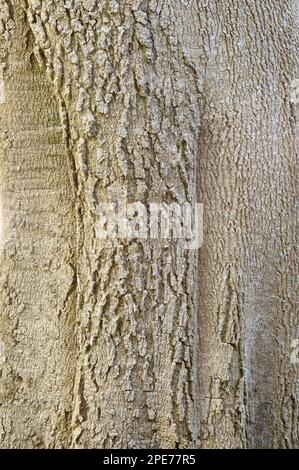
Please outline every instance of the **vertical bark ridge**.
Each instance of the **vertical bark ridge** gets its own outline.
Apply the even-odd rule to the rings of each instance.
[[[2,74],[3,98],[0,108],[1,154],[1,192],[5,224],[1,250],[0,334],[5,356],[0,364],[0,421],[1,447],[15,448],[42,447],[65,447],[70,444],[68,430],[70,424],[74,370],[74,300],[73,287],[74,279],[72,242],[73,238],[72,202],[67,167],[67,150],[60,121],[59,109],[44,70],[40,69],[32,53],[32,38],[21,2],[4,2],[10,7],[5,11],[10,17],[5,24],[10,28],[3,32],[10,36],[6,44],[7,61]]]
[[[200,362],[203,432],[203,447],[297,447],[297,440],[296,367],[290,363],[291,333],[296,331],[294,259],[295,241],[294,189],[295,153],[294,111],[290,103],[291,84],[298,70],[298,45],[295,32],[293,2],[282,2],[274,7],[268,2],[218,1],[208,3],[205,20],[207,24],[205,46],[207,50],[207,85],[205,91],[206,108],[203,114],[201,141],[199,155],[199,186],[205,209],[205,242],[200,254],[200,290],[201,358]]]
[[[197,314],[196,285],[197,253],[185,250],[181,242],[96,240],[95,234],[97,203],[122,200],[129,202],[194,202],[196,197],[196,159],[200,117],[197,70],[188,51],[194,42],[193,8],[186,9],[189,24],[185,24],[180,6],[169,2],[67,2],[30,2],[28,17],[36,41],[35,54],[45,64],[55,85],[56,93],[65,104],[70,125],[70,142],[74,156],[78,183],[77,199],[79,216],[78,303],[77,307],[78,355],[73,418],[73,447],[190,447],[198,445],[197,341]]]

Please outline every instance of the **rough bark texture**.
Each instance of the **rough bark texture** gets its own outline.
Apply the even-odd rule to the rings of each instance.
[[[293,341],[296,337],[295,284],[295,164],[298,105],[290,98],[291,84],[298,76],[298,1],[208,0],[189,1],[93,0],[0,0],[0,41],[3,70],[0,85],[0,172],[2,209],[0,295],[0,447],[197,448],[298,448],[298,363],[291,361]],[[185,250],[181,240],[99,240],[95,234],[98,203],[120,201],[204,203],[204,244],[200,250]]]

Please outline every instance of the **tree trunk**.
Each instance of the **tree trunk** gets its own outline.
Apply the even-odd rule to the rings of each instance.
[[[2,207],[0,301],[0,447],[19,448],[293,448],[298,446],[298,361],[292,349],[298,337],[295,308],[295,165],[298,103],[292,94],[292,84],[299,75],[297,1],[194,0],[177,1],[105,0],[0,0],[0,41],[3,69],[0,84],[0,173]],[[100,203],[133,203],[139,200],[147,209],[151,203],[177,204],[204,202],[204,240],[201,249],[187,249],[181,239],[101,238],[96,235]]]

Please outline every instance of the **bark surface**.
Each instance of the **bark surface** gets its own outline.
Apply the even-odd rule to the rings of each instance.
[[[298,149],[298,106],[291,87],[298,76],[298,2],[294,0],[269,1],[233,0],[122,0],[0,0],[0,39],[2,70],[0,82],[0,166],[2,226],[1,230],[0,315],[0,447],[137,448],[298,448],[298,362],[292,349],[298,335],[295,302],[296,245],[295,241],[296,153]],[[181,240],[99,239],[96,234],[98,204],[118,201],[150,203],[204,203],[204,242],[201,250],[186,250]]]

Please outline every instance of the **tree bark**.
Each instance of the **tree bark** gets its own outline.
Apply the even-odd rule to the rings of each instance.
[[[0,40],[2,63],[0,87],[0,173],[2,210],[0,296],[0,447],[19,448],[291,448],[298,447],[298,368],[291,346],[298,335],[295,305],[295,167],[298,105],[291,97],[292,84],[298,76],[298,19],[295,0],[277,2],[241,0],[120,1],[88,0],[0,0]],[[98,204],[122,201],[149,203],[204,203],[204,242],[200,250],[186,250],[181,240],[100,239],[96,234]]]

